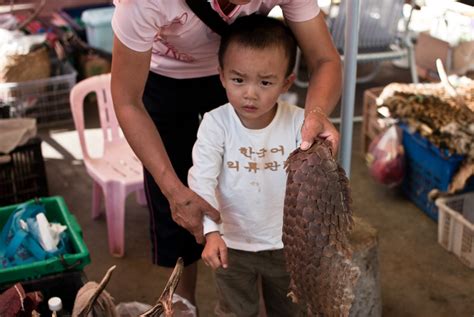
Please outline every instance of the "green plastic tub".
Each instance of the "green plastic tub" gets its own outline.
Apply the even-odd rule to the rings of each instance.
[[[40,202],[44,204],[46,211],[46,216],[49,222],[61,223],[69,228],[65,231],[68,233],[73,252],[66,254],[61,257],[54,257],[44,260],[12,267],[8,268],[0,268],[0,285],[13,282],[19,282],[38,278],[47,275],[67,271],[73,271],[82,270],[86,265],[90,263],[90,256],[89,251],[82,238],[82,231],[75,217],[69,211],[64,200],[61,196],[54,196],[39,198]],[[9,217],[16,209],[17,205],[11,205],[0,208],[0,228],[3,228]]]

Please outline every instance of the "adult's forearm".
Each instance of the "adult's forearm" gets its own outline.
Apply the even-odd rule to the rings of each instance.
[[[294,22],[288,21],[288,24],[294,33],[307,64],[310,80],[305,102],[305,109],[306,115],[311,110],[321,111],[328,115],[332,112],[340,96],[341,91],[342,75],[341,63],[339,54],[332,42],[331,36],[327,28],[323,15],[319,14],[314,18],[310,20],[302,22]]]
[[[140,106],[128,105],[123,105],[116,107],[116,113],[121,127],[128,142],[141,162],[152,175],[162,191],[168,199],[183,186],[184,186],[177,176],[172,166],[160,136],[154,124],[141,103]]]
[[[155,180],[166,197],[170,200],[174,193],[178,192],[184,186],[176,175],[165,149],[159,133],[150,117],[146,111],[143,104],[142,99],[145,83],[148,77],[151,58],[151,49],[145,52],[140,52],[134,51],[127,47],[116,37],[114,37],[112,68],[111,89],[115,112],[118,120],[128,142],[142,163],[153,176]]]
[[[334,109],[341,95],[342,79],[342,75],[341,64],[339,60],[332,60],[328,61],[325,61],[313,66],[310,70],[311,74],[305,102],[305,113],[314,110],[318,107],[328,116]]]

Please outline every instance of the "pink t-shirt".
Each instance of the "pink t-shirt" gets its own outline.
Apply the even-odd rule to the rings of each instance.
[[[132,50],[143,52],[152,49],[152,56],[150,68],[155,73],[174,78],[191,78],[208,76],[218,74],[218,65],[217,54],[220,37],[210,29],[189,9],[184,0],[114,0],[115,9],[112,21],[112,27],[119,40]],[[238,6],[227,16],[221,11],[217,0],[209,0],[212,8],[220,14],[227,23],[232,23],[237,17],[254,13],[268,14],[278,4],[281,8],[284,16],[287,20],[295,22],[307,21],[315,17],[320,12],[316,0],[252,0],[249,4]]]

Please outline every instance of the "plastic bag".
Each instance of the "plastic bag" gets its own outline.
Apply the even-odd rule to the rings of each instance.
[[[376,182],[390,187],[394,187],[400,184],[403,180],[405,172],[404,151],[401,138],[402,136],[400,128],[396,125],[393,125],[377,136],[370,144],[368,152],[366,155],[366,159],[370,174]]]
[[[42,203],[30,201],[19,205],[10,215],[0,234],[0,269],[44,260],[53,257],[62,255],[69,252],[69,236],[63,231],[59,233],[59,242],[52,251],[45,250],[41,245],[39,228],[36,222],[36,215],[46,212],[45,207]]]
[[[186,299],[175,293],[174,292],[172,300],[173,304],[173,309],[174,313],[173,316],[180,317],[196,317],[197,315],[197,311],[195,306],[190,302]]]
[[[197,312],[196,307],[192,304],[186,299],[175,293],[172,298],[173,306],[173,317],[197,317]],[[130,302],[126,303],[121,303],[116,306],[116,310],[119,317],[134,317],[142,314],[152,307],[150,305],[138,302]],[[163,313],[160,317],[164,317]]]
[[[142,314],[151,308],[153,306],[144,303],[136,302],[137,301],[133,302],[120,303],[116,306],[116,310],[119,317],[133,317],[138,316]]]

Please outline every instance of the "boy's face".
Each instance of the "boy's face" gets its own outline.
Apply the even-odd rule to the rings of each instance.
[[[219,69],[221,82],[226,90],[227,97],[245,127],[252,129],[260,129],[266,127],[272,120],[276,112],[276,102],[280,94],[286,92],[291,85],[294,79],[294,75],[286,76],[288,60],[282,47],[270,47],[262,49],[257,49],[244,47],[236,43],[231,43],[227,49],[223,61],[223,69]]]

